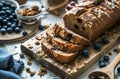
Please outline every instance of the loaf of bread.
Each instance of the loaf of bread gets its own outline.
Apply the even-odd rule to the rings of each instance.
[[[55,60],[61,63],[69,63],[76,57],[78,53],[70,53],[59,50],[49,43],[48,42],[48,41],[44,39],[41,44],[42,44],[42,48],[45,53],[49,56],[51,57]]]
[[[87,46],[88,44],[89,46],[89,40],[81,36],[76,33],[73,32],[65,27],[63,22],[59,23],[61,22],[57,23],[54,25],[54,32],[60,36],[61,38],[67,40],[65,39],[70,38],[71,35],[71,39],[69,41],[74,44]]]
[[[58,49],[62,50],[63,51],[67,51],[65,52],[71,53],[72,52],[77,53],[85,48],[85,46],[81,45],[79,45],[73,44],[68,41],[64,40],[54,33],[54,30],[51,28],[49,28],[46,32],[46,34],[48,38],[47,37],[48,42],[52,44],[52,45]]]
[[[78,12],[75,12],[76,7],[72,9],[73,10],[67,12],[63,17],[64,23],[66,28],[67,28],[90,40],[91,41],[95,40],[96,38],[102,34],[108,29],[118,22],[120,18],[120,0],[105,0],[101,1],[98,5],[93,6],[89,8],[77,6],[77,8],[79,8],[81,9],[76,11]],[[83,10],[85,11],[80,14],[77,13],[81,11]]]

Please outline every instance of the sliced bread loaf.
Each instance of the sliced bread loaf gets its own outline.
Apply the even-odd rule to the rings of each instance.
[[[75,53],[84,49],[84,46],[83,45],[79,45],[73,44],[68,41],[64,40],[54,33],[54,30],[51,28],[49,28],[46,32],[47,36],[48,36],[47,40],[55,47],[61,50],[65,51],[69,53],[70,52],[75,52]]]
[[[73,32],[65,27],[63,22],[59,23],[56,23],[54,27],[54,32],[60,36],[62,38],[66,40],[66,39],[70,39],[67,41],[69,41],[74,44],[83,45],[89,45],[89,40]]]
[[[87,11],[82,14],[79,15],[79,16],[75,14],[67,12],[63,17],[64,23],[66,28],[67,28],[83,36],[84,37],[85,37],[91,41],[95,40],[96,38],[102,34],[108,29],[118,22],[120,18],[120,0],[114,0],[116,1],[110,0],[104,0],[103,2],[98,5],[94,7],[92,7],[88,9],[87,10]],[[94,12],[91,12],[90,9],[95,9]]]
[[[53,45],[49,43],[44,39],[41,44],[42,46],[43,51],[49,56],[56,60],[57,61],[61,63],[69,63],[76,57],[78,53],[70,53],[59,50],[57,48],[53,47]]]

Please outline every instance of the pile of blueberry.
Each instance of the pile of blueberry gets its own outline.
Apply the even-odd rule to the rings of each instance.
[[[0,33],[3,34],[15,32],[16,33],[20,33],[20,32],[22,28],[22,24],[19,24],[19,20],[18,20],[16,15],[15,12],[16,6],[5,2],[6,1],[0,1]]]

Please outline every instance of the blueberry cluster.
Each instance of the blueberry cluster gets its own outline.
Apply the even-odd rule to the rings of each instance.
[[[109,56],[104,56],[102,60],[101,58],[99,61],[99,67],[102,68],[106,66],[106,61],[107,63],[110,59]]]
[[[16,6],[5,2],[6,1],[1,1],[0,4],[0,33],[3,34],[15,32],[16,33],[20,33],[20,32],[22,28],[22,24],[19,24],[19,20],[18,20],[16,15],[15,12]]]

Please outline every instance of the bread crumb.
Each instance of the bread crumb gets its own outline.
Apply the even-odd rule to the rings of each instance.
[[[112,52],[109,52],[108,55],[112,55]]]
[[[19,55],[21,59],[24,58],[24,54],[22,53],[19,54]]]

